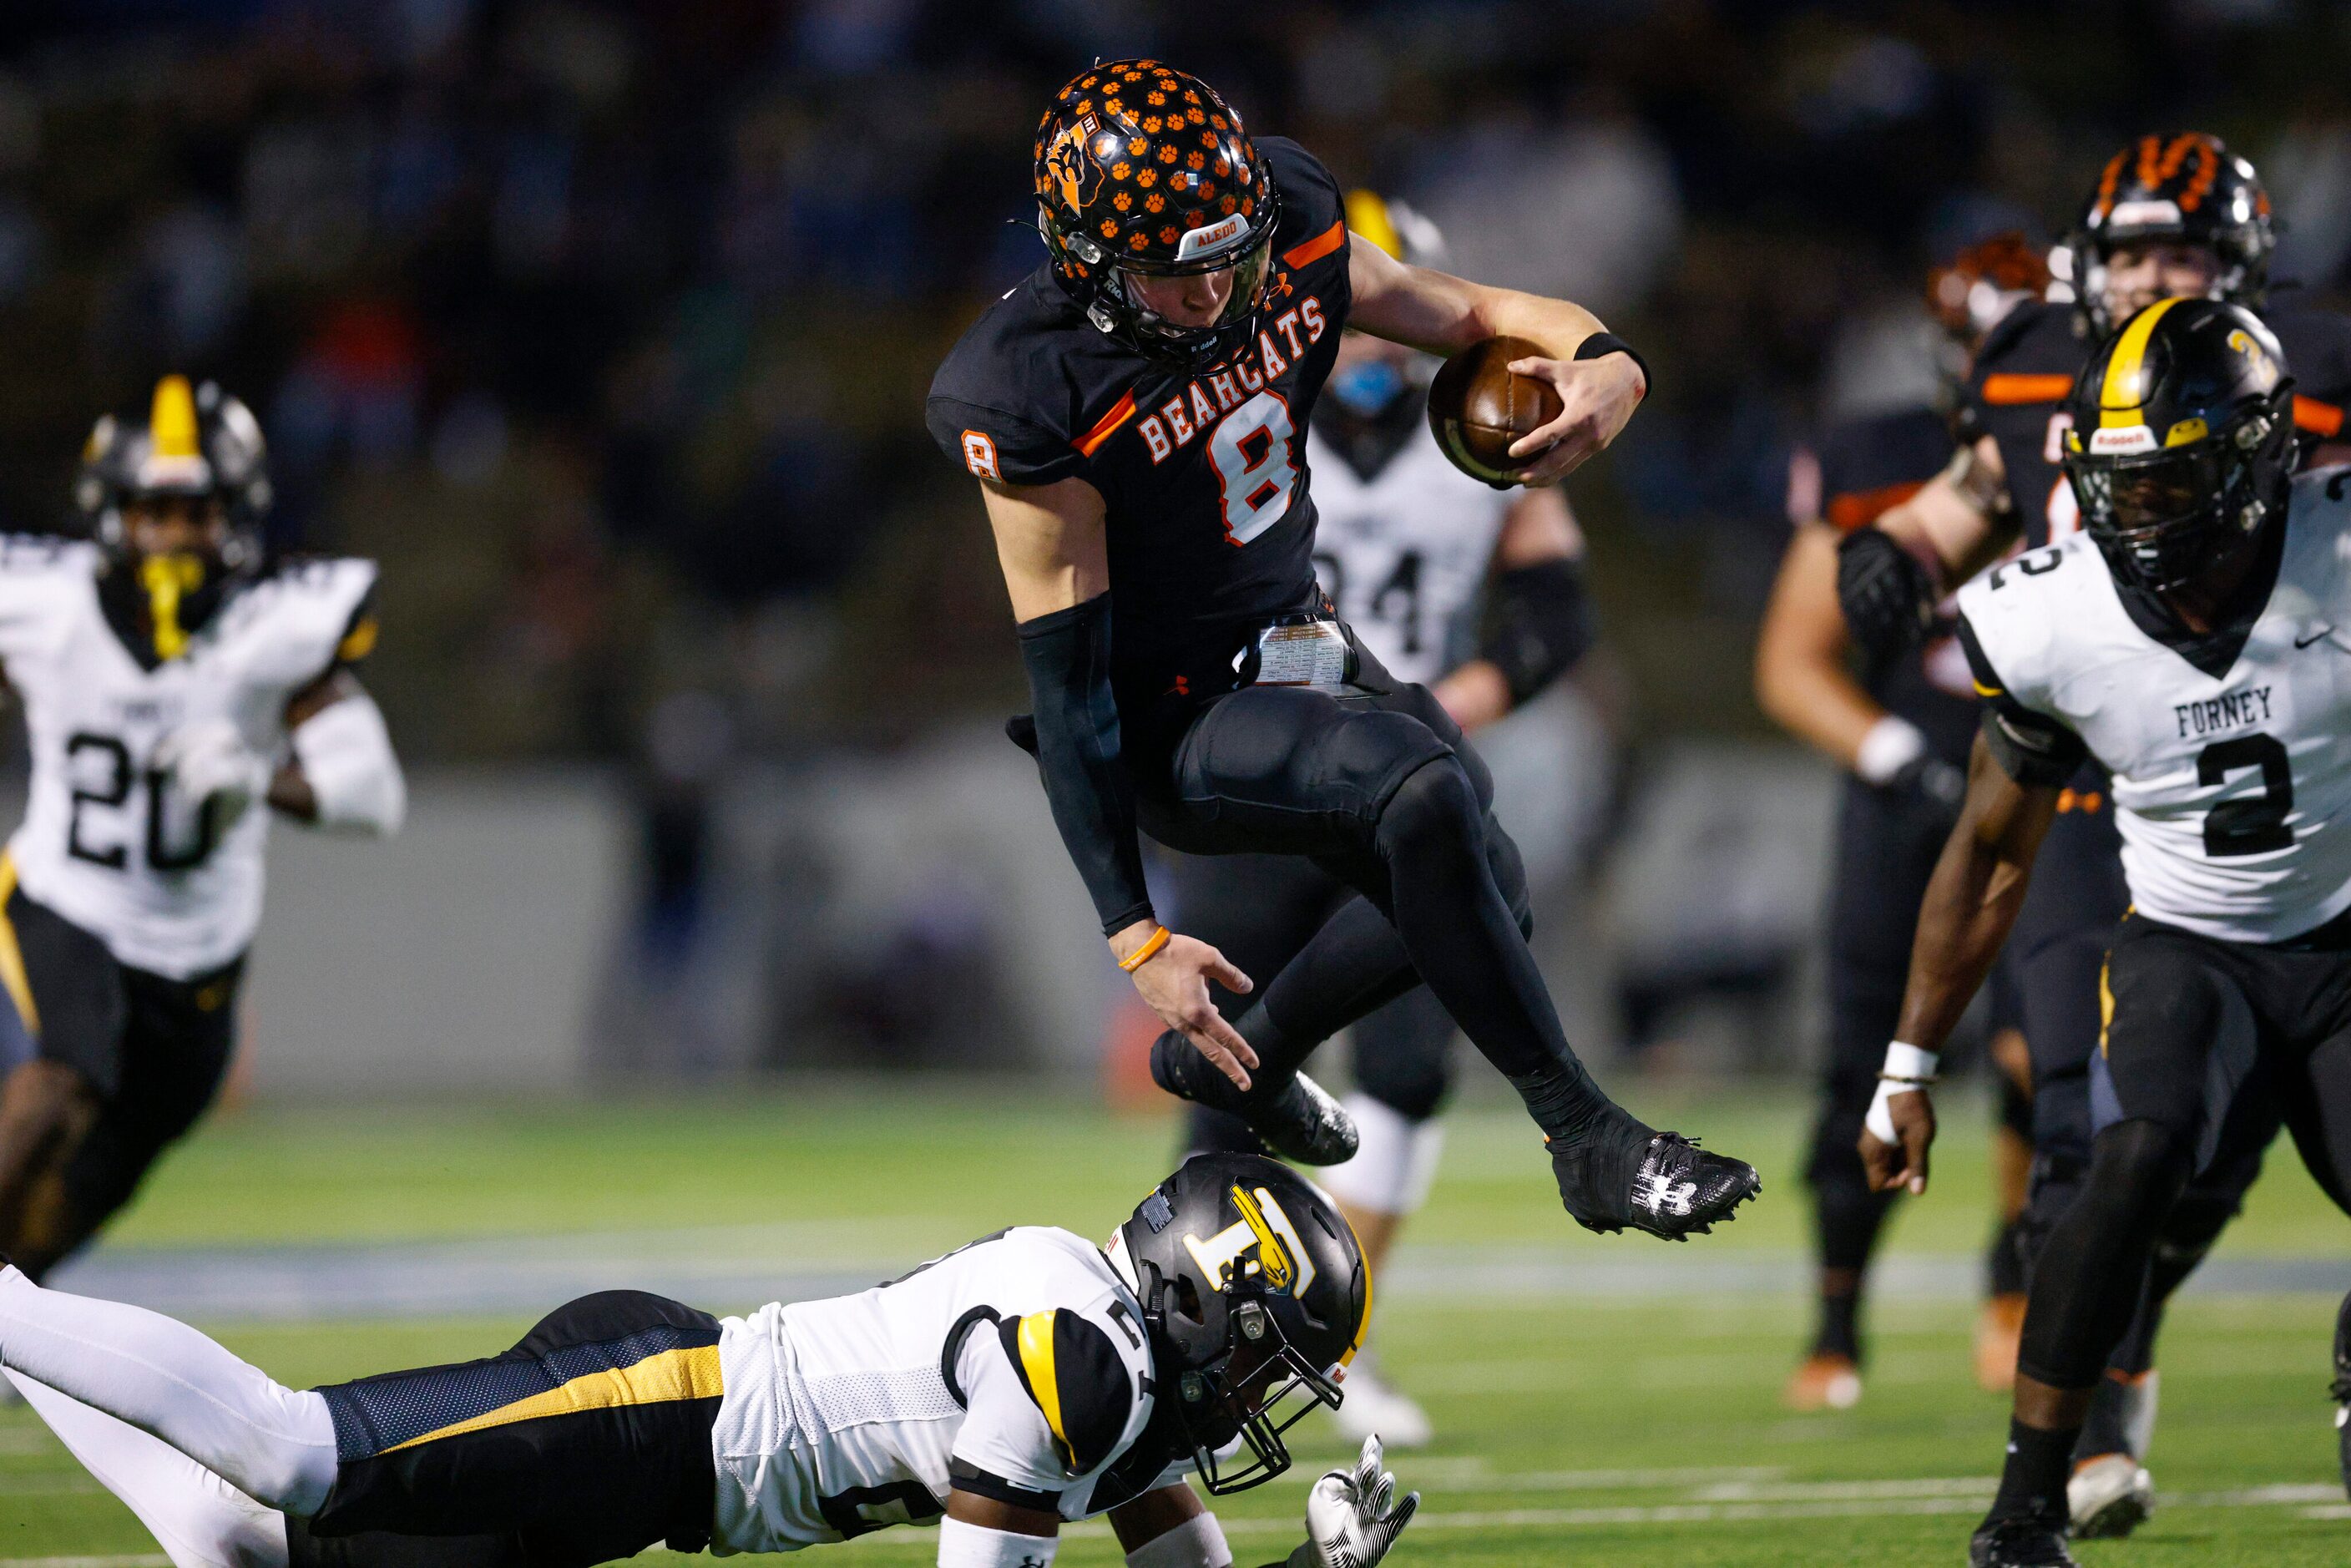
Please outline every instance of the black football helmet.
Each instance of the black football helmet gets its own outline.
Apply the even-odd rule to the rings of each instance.
[[[2173,240],[2210,248],[2220,266],[2210,297],[2257,308],[2263,301],[2276,233],[2269,197],[2253,166],[2210,133],[2186,132],[2140,137],[2109,159],[2067,244],[2079,318],[2090,336],[2102,337],[2116,329],[2105,310],[2105,266],[2115,247],[2147,240]]]
[[[1281,210],[1279,193],[1239,116],[1207,83],[1152,59],[1130,59],[1097,65],[1065,84],[1041,120],[1032,152],[1039,223],[1060,280],[1081,302],[1094,327],[1136,352],[1189,368],[1211,367],[1249,344],[1271,280],[1270,248]],[[1131,287],[1135,278],[1194,276],[1233,267],[1232,293],[1218,320],[1205,327],[1178,326],[1148,308]]]
[[[1357,1239],[1332,1202],[1290,1167],[1260,1155],[1220,1153],[1196,1155],[1156,1187],[1113,1239],[1108,1255],[1134,1287],[1153,1348],[1160,1399],[1170,1401],[1205,1486],[1216,1496],[1246,1490],[1282,1474],[1292,1462],[1281,1435],[1312,1409],[1340,1405],[1339,1376],[1361,1345],[1369,1318],[1372,1282]],[[1248,1454],[1238,1469],[1228,1470],[1218,1455],[1238,1438]]]
[[[258,570],[262,556],[261,528],[273,500],[263,434],[249,408],[209,381],[193,389],[185,376],[172,374],[158,382],[144,424],[102,415],[87,438],[74,498],[110,565],[144,600],[158,654],[173,657],[238,583]],[[218,501],[226,525],[218,549],[142,557],[123,516],[126,506],[168,497]]]
[[[2077,498],[2082,522],[2117,577],[2158,592],[2178,590],[2241,547],[2286,510],[2295,455],[2290,376],[2278,341],[2256,316],[2241,306],[2206,299],[2173,298],[2156,302],[2137,314],[2093,355],[2071,395],[2062,464]]]

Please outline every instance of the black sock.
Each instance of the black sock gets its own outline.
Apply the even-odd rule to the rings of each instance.
[[[1857,1291],[1840,1294],[1823,1294],[1820,1299],[1820,1324],[1813,1349],[1813,1354],[1840,1355],[1858,1363],[1860,1358],[1860,1344],[1857,1323],[1859,1299]]]
[[[1640,1125],[1602,1092],[1579,1061],[1573,1059],[1533,1073],[1511,1076],[1509,1081],[1520,1095],[1530,1113],[1543,1133],[1553,1153],[1574,1150],[1602,1127],[1629,1123]]]
[[[2077,1427],[2047,1432],[2011,1418],[2006,1458],[2001,1483],[1989,1517],[1996,1519],[2030,1517],[2063,1521],[2067,1517],[2066,1485],[2070,1478],[2071,1458],[2081,1428]]]

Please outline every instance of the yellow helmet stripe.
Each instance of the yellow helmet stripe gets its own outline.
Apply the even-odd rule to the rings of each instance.
[[[1020,1319],[1016,1337],[1022,1367],[1031,1392],[1066,1461],[1073,1453],[1065,1430],[1059,1396],[1053,1337],[1056,1313],[1049,1310],[1027,1314]]]
[[[1345,199],[1345,223],[1349,231],[1395,258],[1403,260],[1403,244],[1391,218],[1385,199],[1365,188],[1349,192]]]
[[[2139,384],[2147,348],[2158,322],[2180,300],[2175,297],[2157,302],[2128,321],[2116,343],[2109,360],[2100,395],[2102,428],[2126,428],[2147,423],[2141,410],[2144,399]]]
[[[171,374],[159,381],[153,395],[150,423],[151,450],[154,456],[164,458],[196,458],[202,456],[196,407],[189,382],[183,375]]]

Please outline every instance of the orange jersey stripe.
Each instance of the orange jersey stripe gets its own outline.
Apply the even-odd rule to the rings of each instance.
[[[2341,431],[2345,421],[2345,410],[2340,406],[2296,394],[2293,400],[2294,422],[2299,429],[2312,433],[2324,439],[2332,439]]]
[[[1091,430],[1071,444],[1081,455],[1091,457],[1107,439],[1134,416],[1135,410],[1134,392],[1130,389]]]
[[[1983,401],[1989,404],[2003,406],[2059,401],[2067,395],[2073,385],[2073,376],[2062,373],[1994,373],[1985,378],[1981,391]]]
[[[1878,487],[1868,491],[1839,494],[1830,499],[1825,509],[1825,519],[1841,533],[1848,533],[1872,523],[1882,514],[1909,498],[1923,487],[1923,481],[1907,481]]]
[[[1346,231],[1343,220],[1333,224],[1328,230],[1283,254],[1282,260],[1284,266],[1292,268],[1301,267],[1334,251],[1344,242]]]

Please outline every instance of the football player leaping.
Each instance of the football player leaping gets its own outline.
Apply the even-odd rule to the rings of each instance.
[[[2171,1207],[2199,1172],[2222,1167],[2268,1139],[2281,1111],[2315,1178],[2340,1203],[2351,1202],[2351,691],[2340,664],[2351,653],[2351,511],[2340,472],[2294,478],[2294,431],[2287,364],[2270,330],[2241,307],[2177,298],[2147,307],[2090,360],[2071,397],[2062,456],[2086,533],[2020,557],[1960,591],[1960,636],[1987,706],[1966,801],[1924,903],[1902,1017],[1860,1145],[1876,1186],[1924,1190],[1934,1121],[1927,1092],[1943,1040],[2011,931],[2063,787],[2090,757],[2110,769],[2131,901],[2098,983],[2108,1022],[2089,1066],[2090,1162],[2079,1191],[2036,1257],[2022,1333],[2006,1466],[1997,1500],[1970,1546],[1974,1568],[2069,1564],[2067,1482],[2072,1453],[2109,1354],[2133,1315]]]
[[[1444,354],[1505,333],[1541,345],[1518,370],[1556,386],[1563,412],[1515,446],[1531,483],[1551,484],[1615,437],[1646,388],[1640,361],[1579,306],[1465,282],[1351,242],[1335,182],[1294,142],[1253,139],[1213,89],[1154,61],[1096,66],[1067,84],[1046,112],[1034,144],[1036,199],[1050,259],[984,313],[936,373],[927,408],[933,434],[980,482],[1008,584],[1035,707],[1033,743],[1055,819],[1120,965],[1170,1030],[1154,1051],[1154,1077],[1181,1097],[1239,1112],[1275,1150],[1320,1165],[1345,1157],[1356,1141],[1343,1112],[1295,1071],[1306,1052],[1352,1021],[1423,980],[1475,1045],[1513,1082],[1545,1135],[1564,1207],[1587,1228],[1684,1237],[1726,1218],[1758,1188],[1753,1168],[1643,1124],[1604,1095],[1570,1048],[1526,942],[1524,873],[1490,811],[1490,779],[1458,726],[1426,688],[1395,679],[1332,613],[1314,575],[1315,513],[1301,441],[1346,327]],[[1136,830],[1187,853],[1268,852],[1311,859],[1356,891],[1237,1019],[1219,1015],[1207,987],[1256,988],[1213,947],[1156,921],[1144,880]]]
[[[1559,487],[1497,490],[1464,475],[1443,455],[1424,416],[1430,358],[1378,338],[1347,332],[1307,434],[1318,497],[1317,576],[1337,610],[1392,674],[1426,684],[1465,732],[1473,732],[1546,689],[1581,657],[1592,640],[1592,612],[1580,565],[1583,541]],[[1424,986],[1372,1012],[1353,1028],[1353,1092],[1342,1102],[1360,1134],[1356,1153],[1322,1176],[1356,1231],[1375,1272],[1405,1220],[1423,1204],[1435,1175],[1444,1133],[1436,1116],[1449,1087],[1454,1021]],[[1246,974],[1273,974],[1353,892],[1332,874],[1296,856],[1173,856],[1169,891],[1182,925]],[[1374,1373],[1369,1350],[1353,1366],[1337,1424],[1356,1438],[1376,1432],[1389,1448],[1426,1445],[1432,1432],[1421,1406]],[[1346,197],[1350,235],[1416,267],[1442,264],[1442,238],[1431,222],[1404,204],[1359,189]],[[1259,1149],[1246,1122],[1229,1113],[1195,1104],[1186,1134],[1191,1149]],[[1217,987],[1217,1005],[1238,1011],[1238,998]],[[1482,611],[1486,634],[1462,656]]]
[[[0,1086],[0,1244],[35,1278],[88,1239],[212,1100],[231,1054],[243,962],[261,915],[266,807],[314,826],[389,834],[403,815],[403,782],[379,711],[350,672],[374,643],[373,564],[351,559],[262,563],[258,524],[270,501],[262,433],[243,402],[174,375],[158,384],[145,424],[101,419],[90,436],[76,498],[93,524],[94,542],[14,539],[0,545],[0,664],[25,708],[33,771],[26,813],[0,860],[0,975],[27,1051]]]
[[[2166,295],[2213,297],[2261,310],[2297,371],[2293,415],[2307,459],[2330,462],[2351,455],[2341,440],[2345,406],[2351,402],[2351,322],[2307,308],[2273,309],[2263,306],[2273,236],[2270,202],[2253,168],[2210,136],[2192,133],[2139,138],[2110,159],[2085,202],[2070,245],[2076,299],[2023,304],[1991,331],[1974,359],[1962,418],[1966,444],[1947,471],[1872,528],[1849,536],[1841,554],[1841,598],[1856,640],[1875,648],[1896,643],[1921,622],[1927,601],[2006,551],[2013,539],[2036,549],[2075,532],[2079,508],[2059,466],[2063,435],[2074,416],[2066,399],[2095,346],[2136,310]],[[2032,894],[2020,912],[2001,972],[2018,1008],[2032,1071],[2035,1157],[2021,1236],[2028,1263],[2076,1192],[2090,1161],[2090,1061],[2100,1028],[2098,970],[2127,901],[2111,792],[2095,763],[2061,792]],[[2153,1489],[2143,1464],[2155,1419],[2154,1348],[2164,1304],[2214,1242],[2258,1172],[2264,1139],[2247,1137],[2229,1161],[2200,1172],[2168,1218],[2144,1304],[2119,1342],[2085,1430],[2074,1487],[2077,1533],[2123,1534],[2147,1514]]]
[[[1186,1478],[1221,1496],[1271,1479],[1290,1465],[1282,1434],[1309,1410],[1333,1406],[1369,1313],[1371,1280],[1352,1232],[1329,1201],[1287,1168],[1257,1155],[1198,1155],[1158,1186],[1103,1248],[1054,1228],[1010,1228],[865,1292],[725,1319],[641,1291],[605,1291],[560,1307],[502,1355],[294,1392],[189,1328],[144,1310],[49,1291],[0,1265],[0,1362],[81,1460],[141,1517],[181,1568],[587,1568],[664,1542],[680,1551],[787,1552],[906,1524],[936,1525],[941,1568],[1047,1568],[1064,1522],[1107,1514],[1133,1568],[1230,1568],[1232,1552]],[[1308,1541],[1289,1555],[1288,1568],[1373,1568],[1413,1514],[1418,1494],[1397,1498],[1373,1439],[1353,1470],[1327,1473],[1308,1494]]]

